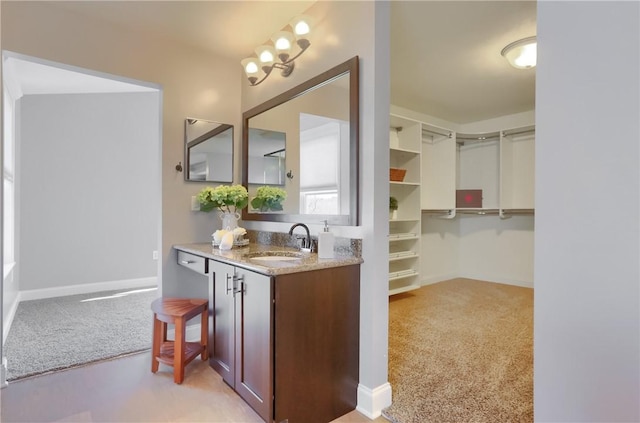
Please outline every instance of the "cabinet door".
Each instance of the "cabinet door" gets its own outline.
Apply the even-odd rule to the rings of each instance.
[[[233,278],[235,267],[226,264],[211,260],[209,262],[210,276],[209,299],[212,311],[209,324],[210,365],[222,376],[224,381],[233,387],[235,382],[235,359],[234,348],[235,324]]]
[[[272,323],[273,295],[272,280],[269,276],[263,275],[242,269],[236,268],[237,279],[236,284],[235,308],[236,320],[236,357],[235,391],[266,421],[271,422],[273,418],[273,382]]]

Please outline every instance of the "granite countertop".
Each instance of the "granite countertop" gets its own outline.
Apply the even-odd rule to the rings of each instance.
[[[174,249],[226,263],[271,276],[309,271],[319,269],[359,264],[363,262],[362,258],[351,255],[344,255],[334,252],[334,258],[322,259],[315,253],[305,253],[293,248],[253,243],[243,247],[236,247],[227,251],[223,251],[209,243],[188,244],[174,245]],[[264,261],[246,257],[250,255],[258,255],[269,251],[281,251],[301,254],[301,258],[294,260],[274,260]]]

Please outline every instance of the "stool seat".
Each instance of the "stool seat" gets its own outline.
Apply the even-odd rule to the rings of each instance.
[[[184,367],[194,359],[199,354],[204,362],[208,357],[208,300],[204,299],[178,298],[158,298],[152,302],[151,307],[154,314],[153,344],[152,351],[152,372],[156,374],[160,362],[174,367],[174,382],[178,384],[182,383],[184,379]],[[201,337],[200,342],[185,342],[186,322],[199,315],[201,316]],[[173,341],[167,339],[167,324],[175,324],[175,336]]]

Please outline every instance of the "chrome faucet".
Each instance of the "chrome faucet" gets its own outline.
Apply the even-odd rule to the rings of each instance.
[[[309,229],[305,224],[301,223],[296,223],[291,227],[289,231],[289,235],[293,235],[293,230],[297,227],[299,226],[304,228],[306,232],[306,238],[301,237],[297,237],[302,240],[300,248],[303,251],[308,252],[312,252],[313,249],[312,242]]]

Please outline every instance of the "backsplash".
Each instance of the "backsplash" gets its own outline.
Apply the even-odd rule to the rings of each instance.
[[[299,248],[298,241],[296,235],[290,235],[287,233],[247,230],[247,237],[251,243],[277,246],[284,247]],[[349,238],[335,237],[334,252],[339,255],[346,255],[356,257],[362,257],[362,240]],[[314,252],[317,252],[317,236],[312,236],[312,241],[314,245]]]

